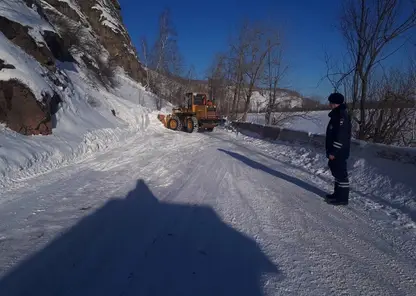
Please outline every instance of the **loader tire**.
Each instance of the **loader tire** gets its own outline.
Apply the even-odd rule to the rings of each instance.
[[[169,121],[168,124],[168,128],[172,130],[182,131],[182,123],[179,118],[178,116],[172,116]]]
[[[198,131],[198,121],[196,117],[190,117],[186,119],[186,131],[189,133],[193,133]]]

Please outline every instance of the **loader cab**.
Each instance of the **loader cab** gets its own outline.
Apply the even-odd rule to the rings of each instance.
[[[194,105],[200,106],[202,105],[206,105],[207,97],[205,94],[195,94],[194,97]]]
[[[186,93],[185,96],[185,103],[188,109],[193,111],[194,112],[202,108],[204,108],[208,105],[213,105],[213,101],[208,98],[207,94],[203,93]]]
[[[189,106],[191,104],[196,105],[204,105],[204,99],[206,102],[207,98],[207,95],[203,93],[186,93],[185,96],[185,98],[188,103]],[[193,99],[193,103],[192,101]]]

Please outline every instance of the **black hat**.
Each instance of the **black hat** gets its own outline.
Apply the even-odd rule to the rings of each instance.
[[[338,93],[333,93],[328,97],[328,101],[331,103],[336,104],[343,104],[344,102],[344,96],[342,94]]]

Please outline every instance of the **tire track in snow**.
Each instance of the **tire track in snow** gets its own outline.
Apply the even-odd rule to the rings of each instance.
[[[281,274],[263,277],[265,295],[326,295],[330,294],[367,295],[413,295],[416,289],[413,279],[416,267],[409,243],[403,249],[399,246],[402,239],[391,229],[384,230],[353,204],[347,208],[338,208],[327,205],[314,194],[283,178],[279,178],[266,171],[252,168],[245,163],[216,149],[221,148],[236,152],[289,176],[310,182],[310,176],[300,175],[292,168],[258,154],[245,144],[225,142],[206,135],[178,133],[167,131],[156,134],[151,138],[134,142],[132,146],[117,149],[105,154],[101,154],[77,166],[37,179],[45,181],[44,185],[34,187],[39,191],[35,194],[20,190],[13,192],[17,199],[6,206],[0,214],[3,220],[11,219],[1,229],[9,229],[17,252],[4,254],[19,257],[31,250],[39,247],[59,231],[52,227],[66,228],[81,218],[90,214],[114,196],[124,197],[138,179],[144,179],[160,202],[189,205],[188,209],[179,216],[164,213],[154,221],[151,232],[147,232],[139,249],[132,250],[130,246],[124,246],[124,251],[141,254],[124,269],[136,275],[128,280],[132,286],[126,287],[126,293],[134,290],[141,281],[136,279],[144,274],[140,266],[145,254],[154,256],[161,244],[170,242],[165,234],[172,233],[176,238],[197,240],[194,245],[205,249],[209,247],[210,234],[199,234],[197,224],[203,220],[199,215],[199,206],[212,207],[225,223],[256,241],[260,248],[280,268]],[[98,268],[102,263],[103,270],[96,272],[104,276],[111,274],[111,269],[118,266],[118,260],[124,254],[118,254],[106,262],[98,260],[98,266],[92,261],[86,264],[85,268]],[[69,259],[81,264],[84,259],[95,252],[91,248],[87,255],[74,252]],[[111,238],[103,234],[96,237],[104,245],[112,239],[123,241],[123,232]],[[10,249],[12,244],[5,245],[6,238],[0,233],[0,244]],[[27,220],[19,219],[36,210],[42,210]],[[52,228],[39,237],[44,230],[42,224]],[[173,244],[173,251],[181,251],[180,246]],[[148,225],[135,225],[145,230]],[[101,278],[94,277],[94,281],[98,284]],[[25,240],[25,235],[36,240]],[[0,252],[10,252],[3,248]]]
[[[118,196],[126,196],[126,187],[133,186],[136,180],[141,179],[160,185],[160,175],[155,177],[154,172],[164,166],[171,166],[174,170],[181,162],[186,166],[196,159],[189,156],[199,153],[197,148],[201,145],[201,135],[196,135],[184,140],[180,134],[167,131],[156,140],[150,137],[148,141],[136,146],[132,145],[134,149],[119,148],[97,156],[79,165],[66,168],[31,180],[36,190],[22,189],[8,193],[8,202],[2,204],[1,213],[0,233],[5,237],[6,244],[2,244],[4,251],[11,250],[10,243],[19,244],[24,248],[15,250],[9,254],[9,258],[15,257],[24,250],[36,251],[49,242],[58,232],[62,232],[82,218],[87,216],[103,205],[111,198]],[[49,225],[43,227],[48,234],[37,240],[26,239],[22,234],[26,225]],[[189,150],[181,154],[175,145],[180,143]],[[147,148],[157,144],[159,148],[156,153]],[[42,178],[46,181],[39,186],[34,185]],[[189,157],[189,161],[183,161],[184,153]],[[164,174],[170,174],[171,170],[167,170]],[[141,142],[142,138],[135,139]],[[87,210],[80,211],[81,207]],[[7,257],[2,259],[7,261]],[[18,262],[13,260],[13,264]],[[175,181],[174,177],[171,182]]]
[[[318,258],[323,255],[318,251],[323,250],[334,249],[339,256],[337,260],[344,261],[338,265],[345,271],[351,269],[348,273],[351,277],[348,284],[344,282],[343,289],[347,292],[349,286],[355,283],[359,283],[359,288],[357,292],[366,287],[366,293],[375,293],[373,295],[383,295],[386,289],[390,291],[392,296],[401,289],[403,284],[407,284],[407,290],[411,293],[416,287],[409,279],[409,274],[413,274],[410,268],[407,272],[407,276],[402,276],[404,271],[391,262],[392,258],[389,258],[370,244],[363,241],[355,230],[359,228],[353,224],[354,219],[348,219],[348,223],[341,224],[336,221],[340,219],[334,215],[335,210],[329,207],[327,209],[311,212],[311,208],[307,208],[303,205],[298,207],[303,217],[307,217],[307,225],[315,225],[314,229],[319,230],[320,234],[317,233],[313,236],[308,236],[308,239],[321,244],[318,248],[311,246],[312,252],[317,256],[317,260],[322,261]],[[343,278],[343,274],[339,273],[335,282],[339,284],[339,278]],[[328,243],[317,242],[316,237],[320,237],[322,241]],[[385,289],[377,286],[376,283],[384,285]],[[393,270],[385,270],[386,266],[390,266]],[[371,237],[371,233],[366,232],[364,235]],[[394,281],[394,287],[387,283]],[[349,266],[351,262],[356,262],[354,266]],[[300,244],[302,246],[309,244]]]
[[[333,266],[334,257],[330,254],[326,255],[321,254],[323,249],[333,249],[342,256],[336,259],[338,268],[323,265],[318,269],[318,273],[323,273],[329,267],[331,271],[326,274],[331,280],[326,282],[326,286],[331,287],[331,291],[349,291],[357,294],[365,288],[366,293],[382,294],[387,292],[391,294],[398,293],[402,290],[412,293],[416,288],[411,276],[415,269],[412,264],[403,260],[392,260],[399,254],[395,252],[387,255],[376,246],[374,246],[374,241],[381,241],[378,237],[373,235],[372,230],[358,232],[354,229],[360,229],[360,223],[365,226],[374,224],[362,217],[356,219],[353,212],[348,209],[341,209],[329,207],[320,200],[308,201],[310,197],[299,195],[300,199],[293,197],[287,207],[292,213],[295,207],[299,213],[297,219],[293,222],[297,224],[296,232],[301,231],[298,237],[306,236],[314,242],[319,247],[309,246],[309,241],[305,240],[299,244],[306,254],[315,258],[313,261],[325,262]],[[318,229],[322,231],[315,231],[315,236],[321,236],[326,243],[316,241],[316,237],[309,237],[305,229]],[[340,284],[339,280],[346,277],[339,270],[348,270],[349,279],[344,279]],[[388,251],[393,251],[389,243],[384,240],[384,248]],[[315,207],[317,202],[321,204],[318,208],[309,208],[314,203]],[[364,241],[361,237],[369,237],[373,240]],[[241,152],[236,146],[233,151]],[[339,215],[339,211],[343,210],[344,214]],[[322,217],[322,213],[328,213],[328,215]],[[352,292],[349,288],[355,286]],[[344,288],[340,289],[339,284]],[[312,267],[315,262],[311,262]]]

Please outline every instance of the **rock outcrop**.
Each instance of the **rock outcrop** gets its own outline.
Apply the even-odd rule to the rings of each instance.
[[[137,81],[143,81],[145,73],[141,64],[138,59],[136,49],[132,44],[131,39],[123,23],[121,12],[121,7],[117,0],[70,0],[67,2],[56,0],[45,0],[44,8],[47,15],[52,19],[56,17],[64,16],[75,22],[87,27],[92,31],[94,36],[98,41],[108,52],[112,62],[121,67],[125,70],[127,74]]]
[[[22,50],[0,59],[0,122],[6,124],[10,129],[25,135],[39,134],[46,135],[52,133],[53,114],[59,109],[59,105],[62,101],[61,94],[68,86],[69,82],[65,75],[59,68],[59,62],[72,62],[81,64],[94,73],[91,77],[107,87],[112,86],[111,75],[116,66],[120,66],[131,77],[138,82],[142,82],[145,74],[129,35],[123,24],[121,13],[121,6],[117,0],[69,0],[65,1],[55,0],[15,0],[9,3],[0,3],[0,31],[4,36],[0,36],[0,42],[4,37],[15,46]],[[12,52],[16,48],[2,41],[0,45],[0,51]],[[33,78],[26,70],[33,64],[37,70],[33,70]]]
[[[17,80],[12,79],[8,81],[0,81],[0,121],[7,124],[6,125],[11,129],[25,135],[35,135],[39,134],[46,135],[51,134],[52,130],[51,110],[52,104],[50,104],[51,101],[46,98],[41,102],[37,100],[31,90],[25,85]]]
[[[52,54],[46,46],[40,47],[29,33],[30,27],[26,26],[8,19],[6,17],[0,16],[0,29],[3,34],[12,42],[17,45],[21,48],[29,55],[33,57],[41,64],[47,66],[54,66],[54,58]]]

